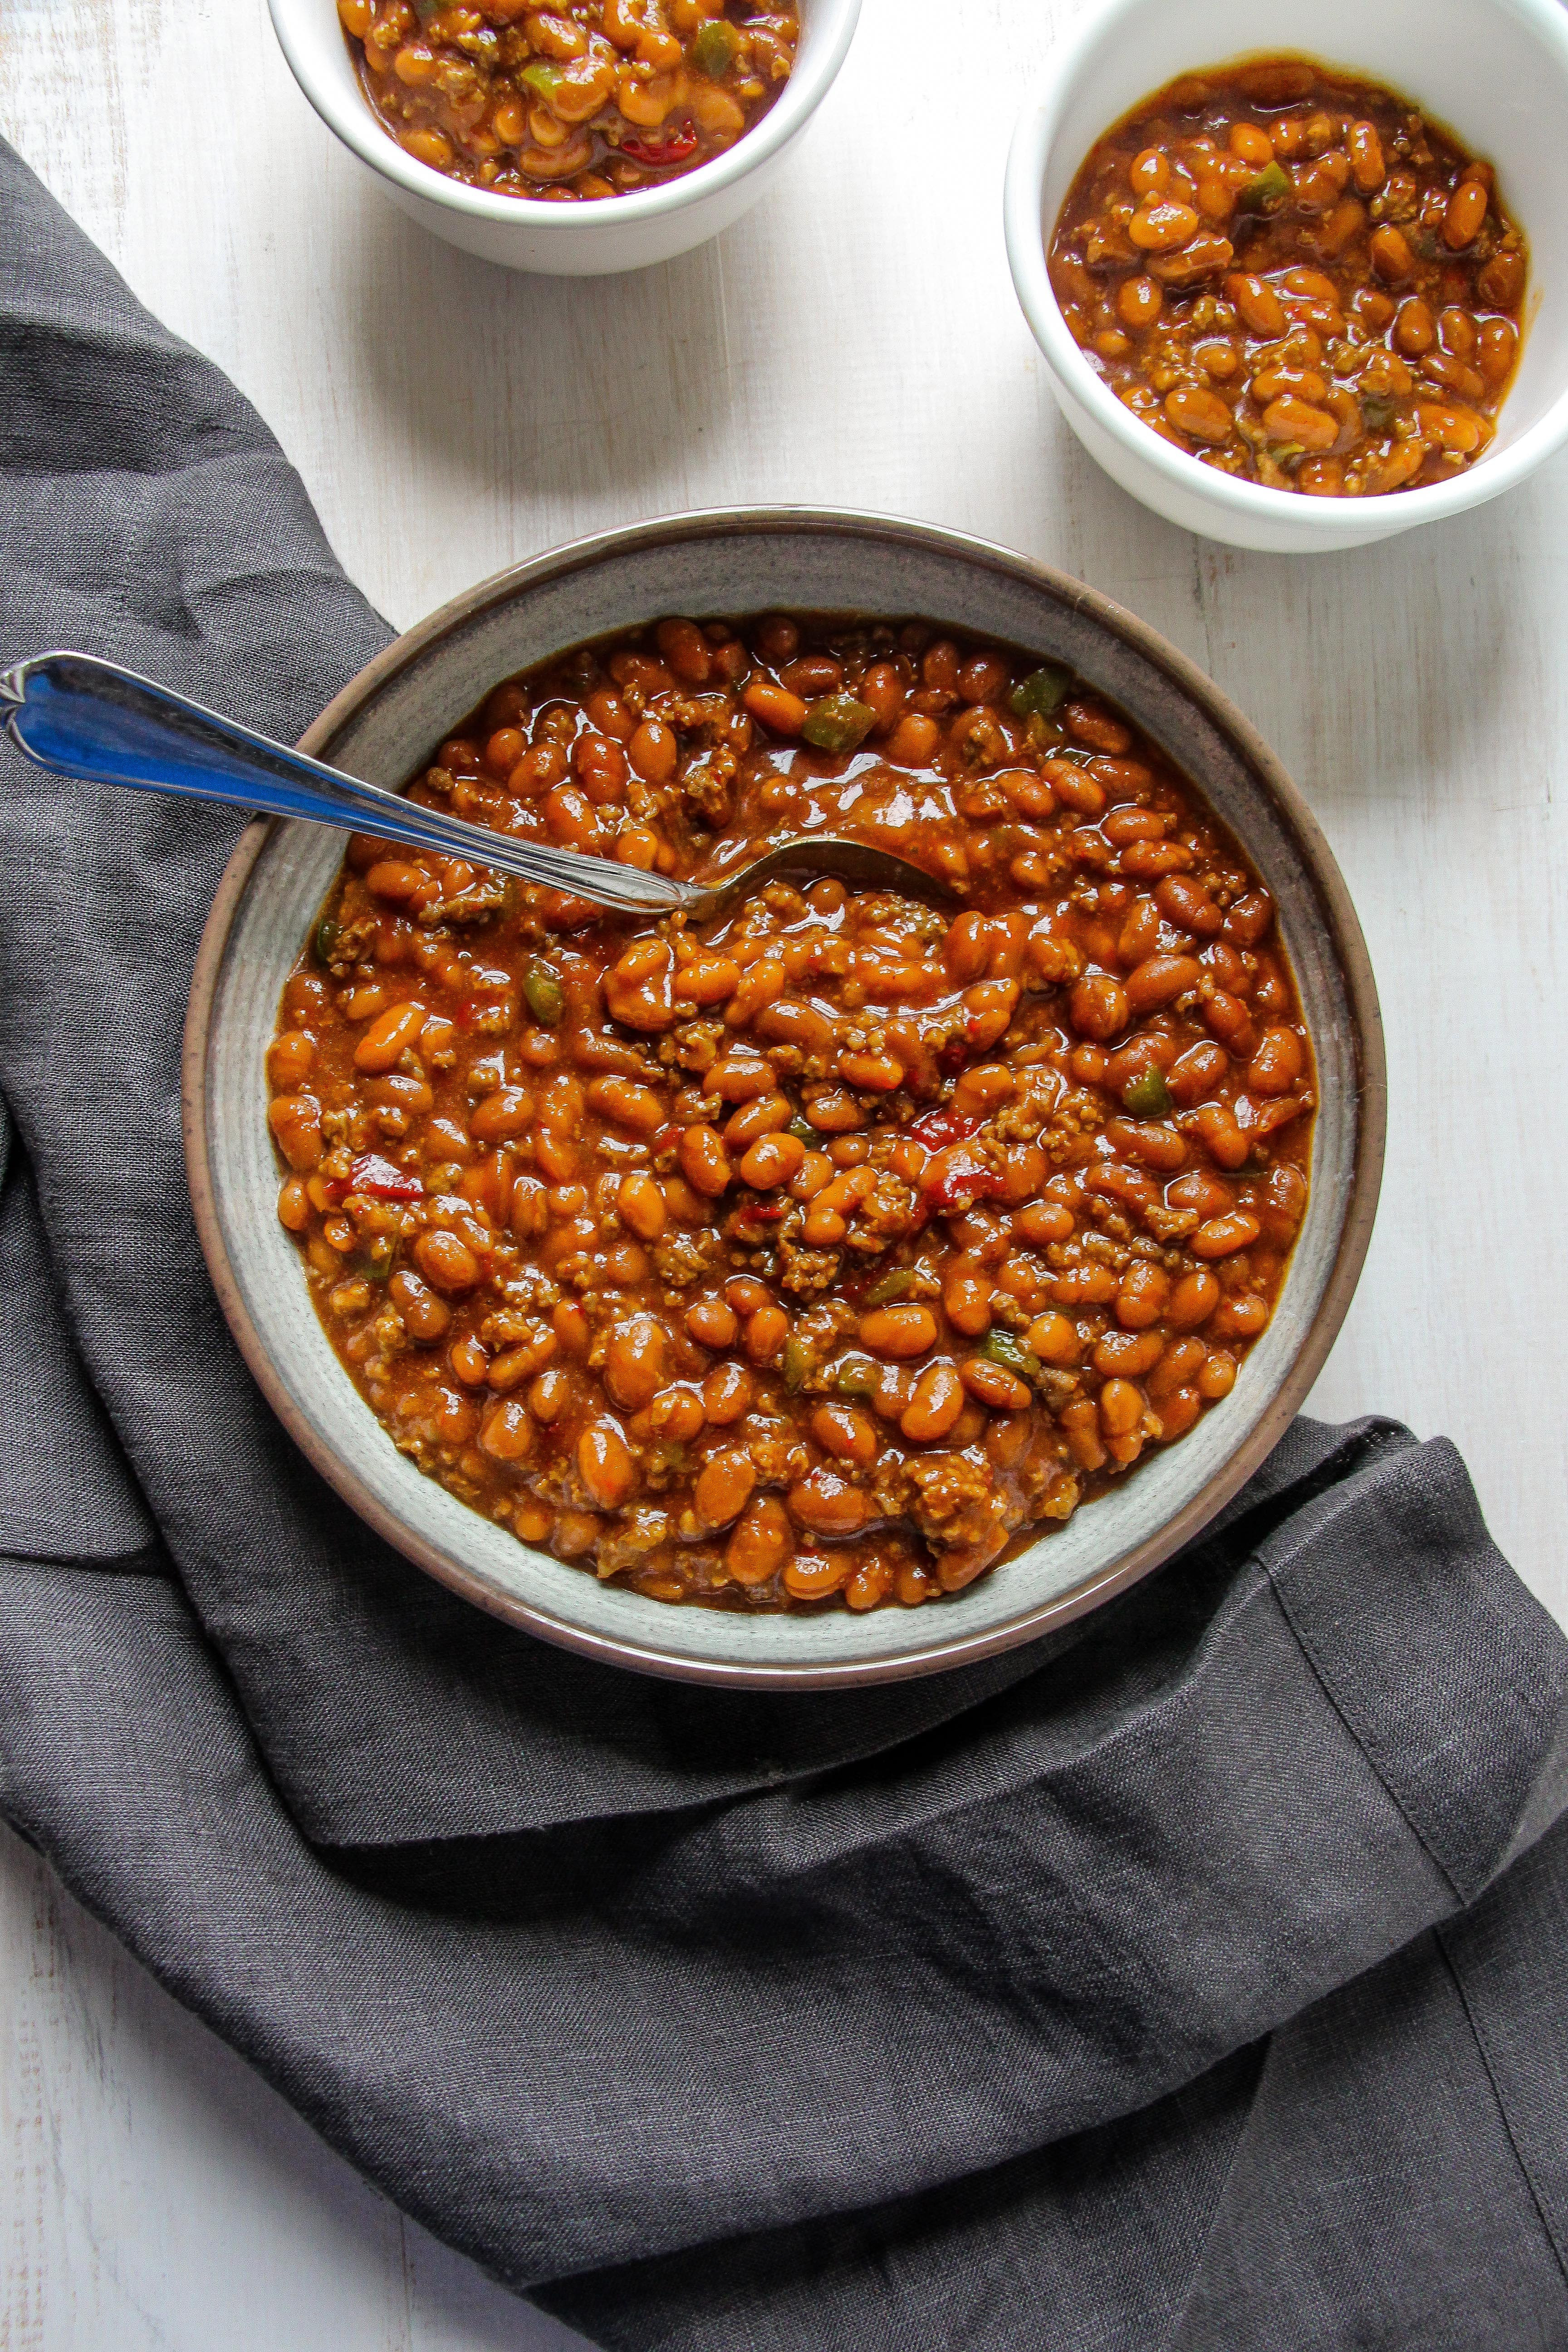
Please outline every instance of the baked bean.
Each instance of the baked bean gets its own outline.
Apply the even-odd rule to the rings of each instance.
[[[779,1354],[788,1335],[789,1319],[781,1308],[771,1305],[757,1310],[747,1318],[743,1333],[743,1343],[748,1355],[755,1364],[763,1365],[772,1362]]]
[[[1259,1227],[1256,1219],[1241,1210],[1211,1219],[1202,1225],[1192,1237],[1191,1247],[1197,1257],[1211,1261],[1247,1249],[1258,1238]]]
[[[1120,1377],[1130,1380],[1143,1376],[1159,1361],[1164,1343],[1157,1332],[1146,1330],[1109,1332],[1097,1342],[1092,1354],[1093,1368],[1104,1378]]]
[[[653,1241],[665,1228],[667,1214],[664,1196],[655,1180],[644,1172],[633,1171],[621,1179],[616,1194],[617,1213],[627,1229],[642,1241]]]
[[[686,1313],[685,1327],[689,1334],[703,1347],[717,1349],[731,1347],[738,1336],[740,1327],[738,1314],[725,1300],[704,1298],[695,1303]]]
[[[1136,1429],[1142,1417],[1144,1405],[1141,1391],[1126,1378],[1111,1378],[1107,1381],[1100,1394],[1099,1408],[1101,1428],[1108,1437],[1122,1436]]]
[[[801,697],[766,680],[753,679],[746,688],[742,698],[745,709],[773,732],[791,737],[799,735],[808,716],[808,706]]]
[[[739,987],[742,976],[739,966],[729,957],[700,954],[677,971],[673,982],[673,992],[676,997],[699,1005],[706,1006],[727,1001]]]
[[[732,1363],[715,1366],[702,1382],[702,1398],[704,1412],[709,1422],[715,1426],[726,1426],[742,1418],[751,1408],[753,1393],[752,1379],[743,1367]]]
[[[1055,1202],[1034,1202],[1019,1210],[1013,1219],[1013,1229],[1019,1238],[1036,1247],[1044,1247],[1068,1240],[1075,1228],[1071,1212]]]
[[[732,1178],[730,1163],[722,1143],[710,1126],[700,1125],[684,1129],[679,1141],[678,1155],[682,1173],[696,1192],[708,1199],[716,1199],[725,1191]]]
[[[1245,1003],[1226,991],[1215,990],[1204,1003],[1204,1018],[1218,1040],[1237,1055],[1250,1055],[1256,1045],[1256,1034],[1253,1023]]]
[[[310,1226],[311,1206],[306,1188],[298,1177],[290,1177],[280,1188],[279,1199],[279,1217],[286,1230],[298,1234],[305,1232]]]
[[[1180,1211],[1195,1213],[1201,1219],[1226,1215],[1237,1206],[1234,1192],[1224,1181],[1205,1171],[1194,1171],[1168,1184],[1165,1196],[1168,1205]]]
[[[839,1402],[826,1402],[814,1409],[810,1423],[811,1434],[823,1450],[839,1459],[868,1466],[876,1459],[879,1444],[874,1424],[858,1409]]]
[[[895,1571],[891,1560],[874,1554],[855,1570],[842,1588],[846,1606],[858,1612],[865,1612],[880,1605],[892,1589]]]
[[[1205,938],[1219,931],[1223,919],[1207,890],[1200,883],[1184,876],[1170,874],[1159,880],[1153,896],[1160,911],[1177,928]]]
[[[1201,1397],[1212,1402],[1226,1396],[1234,1385],[1236,1374],[1235,1360],[1223,1350],[1216,1350],[1209,1354],[1197,1377],[1195,1385]]]
[[[1305,1064],[1300,1039],[1292,1029],[1278,1026],[1265,1030],[1247,1070],[1247,1084],[1251,1092],[1271,1096],[1288,1093],[1300,1078]]]
[[[268,1123],[278,1147],[290,1168],[299,1172],[317,1167],[324,1151],[320,1104],[310,1096],[282,1096],[274,1097],[268,1107]]]
[[[1116,303],[1119,315],[1124,325],[1135,331],[1144,331],[1158,320],[1163,306],[1163,290],[1156,280],[1145,275],[1124,279],[1118,289]]]
[[[270,1084],[281,1093],[291,1094],[299,1091],[309,1074],[314,1056],[314,1042],[307,1033],[298,1029],[286,1032],[274,1040],[266,1059]]]
[[[1204,1401],[1196,1388],[1183,1386],[1163,1400],[1159,1409],[1162,1436],[1168,1443],[1185,1433],[1195,1423],[1202,1411]]]
[[[416,1043],[426,1021],[425,1008],[416,1003],[408,1002],[391,1006],[372,1022],[354,1047],[353,1063],[358,1071],[374,1074],[391,1070],[404,1054]]]
[[[963,1334],[973,1337],[982,1334],[990,1328],[992,1318],[991,1302],[994,1292],[994,1285],[976,1271],[963,1270],[951,1275],[943,1291],[943,1308],[949,1321]]]
[[[742,1586],[754,1587],[771,1580],[791,1558],[794,1547],[788,1517],[783,1505],[772,1496],[758,1497],[735,1528],[726,1550],[725,1564],[731,1578]]]
[[[1130,1009],[1127,992],[1120,982],[1106,974],[1092,974],[1079,982],[1072,991],[1068,1005],[1069,1017],[1079,1033],[1100,1042],[1109,1040],[1126,1025]]]
[[[736,1449],[726,1449],[709,1456],[693,1486],[692,1507],[699,1526],[709,1532],[729,1525],[738,1517],[751,1499],[756,1484],[756,1472],[749,1455]]]
[[[471,1250],[455,1234],[442,1230],[423,1233],[414,1244],[413,1256],[421,1274],[437,1291],[455,1296],[474,1287],[480,1278],[479,1262]]]
[[[1480,331],[1477,356],[1479,372],[1487,384],[1496,387],[1505,384],[1512,373],[1519,348],[1519,331],[1508,319],[1492,319],[1486,321]]]
[[[1059,1368],[1078,1363],[1080,1352],[1080,1343],[1077,1329],[1064,1314],[1050,1312],[1038,1317],[1031,1325],[1027,1335],[1029,1349],[1043,1363]],[[1116,1291],[1115,1278],[1107,1275],[1112,1297]]]
[[[989,1410],[1000,1412],[1019,1412],[1031,1402],[1031,1391],[1025,1382],[1004,1368],[983,1358],[968,1358],[959,1368],[960,1379],[965,1391]]]
[[[612,1423],[596,1423],[584,1432],[577,1444],[577,1468],[584,1490],[595,1508],[605,1511],[618,1511],[635,1492],[637,1482],[636,1465],[623,1436]]]
[[[841,1591],[856,1570],[854,1553],[843,1548],[831,1554],[798,1554],[783,1569],[781,1580],[786,1592],[799,1601],[813,1601],[826,1599]]]
[[[1206,1328],[1211,1340],[1257,1337],[1266,1327],[1270,1315],[1268,1303],[1259,1297],[1225,1297]]]
[[[1192,1129],[1200,1138],[1210,1155],[1219,1165],[1228,1170],[1238,1170],[1251,1155],[1251,1139],[1240,1127],[1232,1110],[1225,1104],[1206,1103],[1200,1106],[1192,1118]]]
[[[510,1464],[524,1459],[531,1451],[535,1427],[523,1402],[508,1398],[492,1404],[481,1422],[477,1441],[481,1451],[497,1463]]]
[[[805,1147],[793,1135],[770,1132],[750,1146],[741,1162],[741,1176],[746,1183],[759,1190],[773,1189],[789,1183],[805,1163]]]
[[[949,1435],[963,1411],[964,1391],[957,1370],[951,1363],[941,1361],[926,1366],[917,1382],[913,1397],[900,1419],[900,1433],[912,1443],[930,1444]]]
[[[605,1118],[632,1133],[645,1135],[653,1134],[666,1123],[666,1108],[658,1094],[648,1087],[624,1077],[611,1076],[592,1081],[586,1091],[587,1106]]]
[[[1138,1261],[1123,1275],[1115,1307],[1118,1321],[1130,1330],[1143,1331],[1157,1322],[1165,1310],[1171,1289],[1169,1278],[1160,1268],[1144,1261]]]
[[[858,1331],[858,1342],[873,1353],[899,1360],[919,1357],[934,1346],[937,1335],[935,1318],[929,1308],[915,1304],[873,1309],[860,1318]]]
[[[688,1444],[701,1432],[705,1419],[700,1397],[688,1387],[663,1390],[648,1408],[648,1422],[655,1433],[675,1444]]]
[[[522,1088],[501,1087],[477,1103],[468,1116],[468,1132],[475,1142],[484,1144],[512,1140],[527,1132],[535,1116],[534,1098]]]
[[[1442,224],[1442,234],[1445,244],[1453,251],[1459,251],[1473,242],[1486,218],[1489,202],[1489,188],[1479,180],[1467,177],[1454,193],[1448,203]]]
[[[1116,1118],[1108,1123],[1107,1135],[1119,1150],[1130,1152],[1146,1166],[1171,1174],[1184,1166],[1188,1151],[1181,1135],[1173,1128],[1160,1122]]]
[[[1205,1361],[1208,1351],[1203,1340],[1190,1338],[1171,1339],[1146,1381],[1148,1393],[1158,1408],[1169,1394],[1187,1384]]]
[[[837,1472],[824,1467],[814,1470],[790,1488],[787,1509],[796,1524],[817,1535],[831,1538],[854,1536],[874,1514],[868,1496]]]
[[[665,1381],[667,1353],[664,1333],[651,1317],[640,1316],[616,1326],[610,1336],[604,1368],[605,1384],[614,1402],[630,1412],[637,1411],[650,1402]]]

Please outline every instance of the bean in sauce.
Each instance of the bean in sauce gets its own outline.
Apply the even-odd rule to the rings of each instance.
[[[844,624],[779,614],[731,623],[681,618],[577,651],[498,688],[415,779],[412,796],[501,831],[683,876],[713,877],[785,833],[847,832],[897,850],[959,893],[949,913],[902,897],[769,885],[721,922],[612,918],[582,899],[519,888],[478,866],[359,838],[287,986],[268,1069],[282,1224],[298,1239],[314,1300],[341,1360],[404,1454],[518,1538],[660,1601],[747,1610],[914,1607],[963,1590],[1029,1528],[1058,1524],[1222,1403],[1271,1314],[1306,1203],[1315,1097],[1313,1058],[1268,890],[1191,787],[1108,702],[1057,665],[917,622]]]

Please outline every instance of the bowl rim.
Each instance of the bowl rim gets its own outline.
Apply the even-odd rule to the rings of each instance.
[[[1004,231],[1016,294],[1037,341],[1064,388],[1120,446],[1183,495],[1205,501],[1234,522],[1278,526],[1288,519],[1301,539],[1339,546],[1352,520],[1364,523],[1369,507],[1397,506],[1379,538],[1468,510],[1510,488],[1538,468],[1568,439],[1568,384],[1519,439],[1453,480],[1373,500],[1315,499],[1221,474],[1170,445],[1134,418],[1088,362],[1068,329],[1050,282],[1042,214],[1044,189],[1066,105],[1092,59],[1150,0],[1100,0],[1053,45],[1047,68],[1023,102],[1010,144],[1004,185]],[[1568,14],[1557,0],[1472,0],[1475,6],[1524,21],[1554,51],[1568,82]],[[1234,57],[1275,54],[1281,45],[1259,42]]]
[[[338,38],[344,39],[332,0],[267,0],[275,36],[299,86],[323,122],[368,166],[400,190],[469,219],[567,242],[592,230],[651,225],[719,197],[780,152],[805,125],[837,78],[857,27],[862,0],[813,0],[813,5],[836,20],[819,55],[793,70],[780,95],[758,125],[710,162],[669,183],[617,197],[606,204],[572,205],[499,194],[467,186],[405,154],[374,113],[359,88],[345,45],[348,87],[313,71],[307,41],[296,37],[296,23],[307,13],[329,7]]]
[[[984,539],[937,526],[853,509],[777,506],[710,509],[654,520],[571,541],[474,584],[399,636],[345,685],[300,738],[300,749],[326,760],[338,735],[393,678],[416,664],[449,633],[526,592],[627,552],[712,535],[871,537],[895,549],[914,547],[1046,590],[1100,624],[1164,674],[1234,745],[1264,785],[1317,896],[1350,1008],[1359,1073],[1356,1153],[1331,1269],[1293,1360],[1254,1428],[1183,1508],[1150,1537],[1071,1589],[989,1630],[942,1632],[945,1612],[918,1613],[930,1636],[899,1655],[824,1665],[697,1660],[652,1635],[632,1639],[598,1633],[504,1593],[424,1543],[325,1442],[283,1383],[250,1317],[225,1241],[206,1137],[207,1069],[216,1001],[231,929],[261,852],[280,819],[254,819],[226,863],[203,930],[193,972],[182,1054],[182,1122],[188,1181],[199,1238],[224,1316],[258,1384],[290,1437],[321,1475],[385,1542],[463,1598],[529,1633],[605,1664],[708,1685],[797,1690],[859,1687],[951,1670],[1013,1649],[1094,1610],[1170,1559],[1222,1509],[1273,1448],[1315,1380],[1342,1324],[1364,1262],[1378,1202],[1386,1137],[1386,1069],[1377,988],[1358,918],[1327,841],[1300,791],[1258,730],[1200,667],[1149,625],[1085,583]]]

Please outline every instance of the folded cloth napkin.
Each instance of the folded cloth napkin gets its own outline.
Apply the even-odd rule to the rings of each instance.
[[[254,1390],[213,1302],[190,1219],[179,1149],[177,1049],[187,976],[207,904],[239,826],[230,814],[50,782],[0,750],[0,1806],[84,1902],[360,2168],[432,2230],[607,2347],[689,2352],[1147,2347],[1568,2347],[1568,1643],[1489,1543],[1458,1456],[1385,1423],[1296,1426],[1244,1494],[1182,1559],[1073,1632],[972,1671],[853,1697],[741,1697],[622,1675],[552,1651],[468,1610],[374,1539],[299,1458]],[[68,644],[124,661],[279,735],[291,736],[390,634],[342,574],[277,445],[222,376],[152,320],[7,149],[0,151],[0,661]]]

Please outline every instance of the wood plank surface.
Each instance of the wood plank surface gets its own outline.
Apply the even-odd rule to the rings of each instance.
[[[999,220],[1006,133],[1064,0],[867,0],[856,47],[802,152],[755,212],[713,247],[641,277],[584,283],[516,278],[438,245],[393,210],[307,109],[258,0],[9,0],[0,11],[0,128],[160,316],[220,363],[255,402],[300,469],[346,566],[398,625],[496,568],[586,530],[695,506],[799,500],[872,508],[972,530],[1077,573],[1136,611],[1198,660],[1259,724],[1302,786],[1341,860],[1365,928],[1387,1017],[1392,1118],[1383,1206],[1364,1281],[1312,1407],[1330,1418],[1378,1410],[1460,1444],[1497,1538],[1536,1593],[1568,1622],[1568,1564],[1559,1533],[1568,1453],[1558,1340],[1568,1261],[1557,1190],[1568,1129],[1561,1013],[1568,983],[1568,456],[1493,506],[1369,552],[1287,561],[1195,541],[1142,510],[1098,472],[1065,431],[1009,284]],[[81,1916],[16,1840],[0,1841],[0,2340],[11,2352],[273,2347],[484,2352],[564,2340],[389,2210]]]

